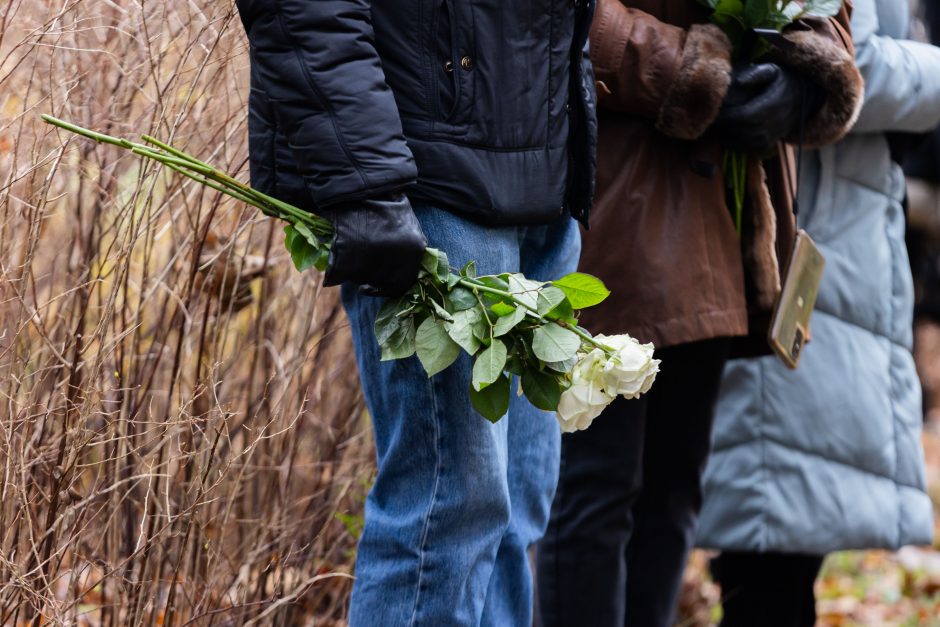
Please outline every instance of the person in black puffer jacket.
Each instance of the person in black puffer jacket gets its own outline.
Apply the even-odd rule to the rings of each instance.
[[[586,223],[594,186],[596,127],[594,85],[586,44],[595,0],[412,0],[236,0],[250,44],[251,74],[249,123],[252,185],[281,199],[330,217],[337,229],[325,283],[341,284],[376,440],[379,473],[367,501],[350,612],[350,625],[531,625],[532,586],[526,550],[544,533],[558,472],[560,436],[555,418],[514,395],[509,415],[494,426],[473,411],[467,387],[472,366],[467,356],[429,381],[416,358],[383,363],[371,328],[383,296],[399,295],[414,282],[425,245],[443,249],[457,267],[474,258],[481,273],[522,272],[534,279],[553,279],[576,269],[581,240],[573,217]]]

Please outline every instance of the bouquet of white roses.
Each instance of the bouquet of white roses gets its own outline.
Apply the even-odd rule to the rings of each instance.
[[[577,272],[550,282],[536,282],[516,273],[478,276],[473,261],[457,271],[451,267],[445,253],[428,247],[416,284],[402,297],[389,300],[380,311],[373,327],[385,361],[416,356],[431,377],[455,362],[462,351],[474,358],[470,394],[475,409],[490,421],[498,421],[509,409],[512,375],[520,378],[521,390],[535,407],[556,412],[563,431],[569,432],[587,428],[616,397],[635,398],[649,390],[659,370],[659,361],[653,358],[653,345],[642,345],[628,335],[594,337],[578,324],[578,311],[601,303],[610,294],[600,279]],[[326,269],[333,232],[330,221],[260,192],[180,150],[145,134],[142,144],[92,131],[46,115],[42,118],[50,124],[94,140],[126,149],[141,157],[151,159],[199,183],[260,209],[264,214],[285,221],[285,245],[297,269]]]

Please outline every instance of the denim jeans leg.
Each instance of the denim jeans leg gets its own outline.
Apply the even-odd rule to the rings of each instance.
[[[498,550],[510,522],[510,496],[508,464],[508,418],[493,426],[472,409],[468,392],[472,363],[465,354],[453,366],[429,380],[416,358],[382,363],[371,325],[383,301],[359,295],[353,287],[345,286],[343,294],[352,329],[365,397],[372,415],[378,461],[378,476],[367,500],[364,531],[360,541],[350,613],[351,627],[414,625],[479,625]],[[513,271],[519,269],[519,230],[485,228],[438,209],[415,207],[430,244],[445,251],[457,267],[474,258],[481,272]],[[512,617],[507,624],[522,624]]]
[[[514,393],[508,418],[508,464],[511,513],[509,527],[501,542],[487,596],[482,626],[532,625],[533,588],[532,575],[528,555],[529,549],[545,532],[558,478],[561,434],[554,413],[539,410]],[[546,226],[520,229],[521,247],[521,271],[529,278],[537,280],[556,279],[576,270],[580,251],[580,234],[574,221],[566,217]]]
[[[506,625],[532,625],[533,587],[528,548],[542,536],[557,481],[560,431],[554,416],[533,407],[527,400],[516,395],[515,383],[508,419],[508,473],[511,509],[510,524],[501,540],[487,593],[481,625],[485,627],[500,627]]]

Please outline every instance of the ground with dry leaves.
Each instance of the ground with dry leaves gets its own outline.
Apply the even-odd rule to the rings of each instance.
[[[935,547],[908,547],[896,553],[877,551],[837,553],[828,557],[816,587],[819,627],[940,627],[940,520],[938,518]],[[927,409],[928,421],[923,439],[928,469],[928,483],[936,509],[940,513],[940,326],[924,325],[918,329],[918,365],[923,379],[928,405]],[[706,627],[717,624],[721,616],[720,600],[721,592],[708,575],[708,553],[698,550],[692,557],[686,573],[679,622],[684,627]]]

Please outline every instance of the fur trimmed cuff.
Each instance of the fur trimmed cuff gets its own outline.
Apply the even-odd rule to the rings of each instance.
[[[780,64],[801,71],[823,91],[825,98],[820,110],[808,120],[803,130],[802,144],[808,148],[816,148],[836,142],[851,130],[857,119],[863,103],[864,81],[850,53],[832,41],[812,31],[796,31],[785,34],[786,38],[797,45],[785,52],[771,52],[772,60]],[[798,144],[801,139],[798,135],[785,138],[788,143]]]
[[[692,25],[687,35],[680,66],[675,82],[669,89],[659,112],[656,126],[659,131],[671,137],[688,140],[696,139],[703,135],[717,117],[731,81],[731,42],[718,26],[708,24]]]

